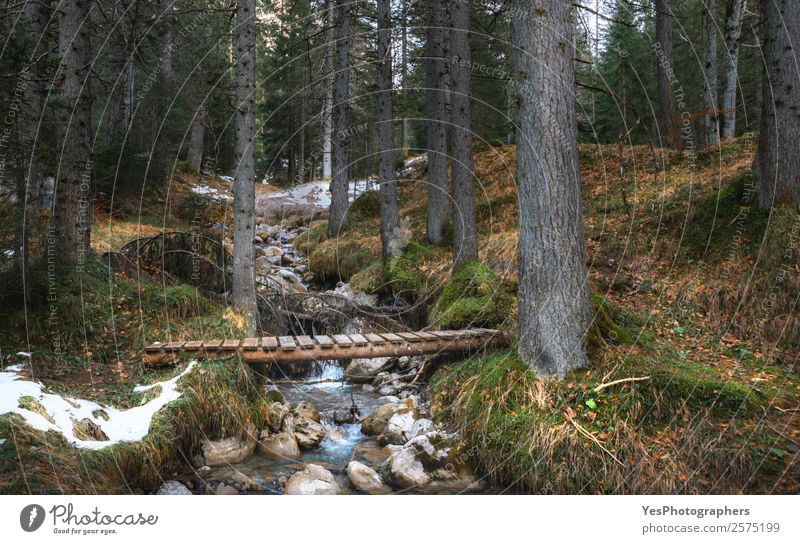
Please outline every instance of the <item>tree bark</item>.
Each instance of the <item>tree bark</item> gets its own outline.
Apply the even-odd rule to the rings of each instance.
[[[135,0],[114,0],[114,19],[115,27],[110,45],[112,54],[112,63],[115,81],[110,93],[109,101],[106,141],[110,146],[124,140],[131,121],[133,110],[133,86],[134,82],[133,57],[131,50],[131,30],[129,20],[130,16],[129,12]]]
[[[401,93],[403,101],[402,105],[404,111],[401,128],[401,155],[403,159],[407,159],[409,152],[409,123],[405,111],[407,108],[407,88],[408,66],[408,30],[407,26],[408,20],[408,16],[407,12],[408,6],[406,0],[401,0],[401,11],[402,15],[401,34],[401,60],[402,64],[401,71]]]
[[[452,110],[451,114],[452,126],[452,155],[453,199],[454,267],[459,268],[464,262],[478,258],[476,225],[474,203],[471,116],[471,56],[469,38],[470,8],[471,0],[450,0],[451,32],[451,46]]]
[[[725,51],[722,58],[723,64],[723,76],[721,98],[721,109],[723,110],[721,122],[721,138],[726,141],[735,137],[736,117],[736,96],[738,85],[738,57],[740,45],[739,41],[741,34],[744,9],[746,0],[728,0],[724,30]]]
[[[717,9],[716,0],[704,0],[702,13],[704,29],[704,56],[703,61],[704,83],[704,130],[706,146],[710,147],[718,144],[718,128],[717,105],[717,36],[716,19]]]
[[[679,147],[679,130],[675,108],[675,100],[673,83],[675,79],[674,68],[672,39],[673,17],[671,5],[671,0],[655,0],[656,18],[656,29],[658,73],[658,86],[660,107],[659,126],[662,143],[668,147]]]
[[[348,123],[349,78],[349,65],[351,0],[336,0],[336,55],[334,101],[334,117],[335,127],[332,144],[333,154],[333,174],[330,186],[331,196],[331,204],[329,212],[328,237],[337,237],[343,224],[348,205],[349,165],[349,155],[350,139]]]
[[[59,119],[61,138],[61,146],[55,196],[55,212],[53,220],[55,231],[55,259],[63,268],[73,265],[82,266],[90,250],[90,227],[91,223],[93,172],[91,144],[92,134],[90,74],[89,0],[63,0],[59,5],[59,50],[61,58],[60,75],[62,86]]]
[[[326,45],[325,67],[326,79],[325,97],[323,107],[323,152],[322,175],[323,180],[330,181],[332,174],[332,142],[333,124],[332,120],[334,85],[334,70],[335,40],[330,40]],[[326,0],[328,26],[332,28],[334,25],[334,0]]]
[[[796,49],[800,43],[800,3],[795,0],[765,0],[763,15],[763,48],[766,66],[763,90],[761,128],[756,161],[759,175],[759,202],[762,209],[767,210],[777,203],[792,203],[800,207],[800,108],[800,73],[798,69]]]
[[[428,27],[426,31],[426,68],[427,88],[426,92],[428,156],[427,237],[430,243],[439,245],[444,242],[443,229],[451,215],[451,205],[448,176],[447,135],[447,119],[445,79],[444,35],[445,19],[444,5],[440,2],[433,2],[428,7]]]
[[[589,365],[582,343],[590,320],[588,281],[585,260],[577,142],[577,122],[575,109],[574,34],[573,11],[569,3],[558,0],[514,0],[512,31],[514,74],[517,109],[517,179],[519,210],[519,311],[519,355],[541,377],[562,378],[569,370]]]
[[[175,17],[174,12],[174,5],[177,0],[160,0],[159,9],[161,16],[161,48],[159,89],[156,101],[157,108],[154,125],[155,130],[149,168],[149,176],[156,187],[164,184],[168,159],[172,146],[167,133],[171,128],[167,120],[169,112],[169,107],[173,97],[173,79],[174,75],[173,64],[174,30]]]
[[[236,81],[235,140],[236,166],[234,181],[233,283],[232,296],[234,307],[246,318],[251,333],[255,334],[258,321],[254,262],[255,198],[255,160],[254,151],[255,139],[256,21],[255,0],[237,0],[235,42],[236,67],[235,74]]]
[[[397,185],[395,174],[395,152],[392,96],[393,90],[391,38],[390,0],[377,0],[378,40],[377,45],[379,98],[379,154],[380,158],[379,177],[380,211],[380,234],[382,245],[382,256],[384,260],[391,256],[401,255],[403,249],[398,208]]]

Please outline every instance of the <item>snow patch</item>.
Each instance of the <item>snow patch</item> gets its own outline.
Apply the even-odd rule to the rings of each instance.
[[[298,205],[308,205],[323,209],[328,209],[331,204],[330,182],[321,180],[300,184],[290,188],[270,193],[264,196],[268,200],[278,200],[284,203]],[[349,183],[348,193],[351,197],[354,191],[359,195],[367,190],[370,186],[374,187],[378,184],[373,180],[364,179]]]
[[[182,393],[177,390],[177,382],[192,370],[197,361],[192,361],[183,372],[169,380],[148,385],[136,386],[133,392],[143,392],[157,387],[161,388],[160,394],[143,405],[124,410],[98,404],[89,400],[77,399],[44,392],[42,384],[22,379],[15,373],[20,367],[7,367],[0,375],[0,414],[15,413],[21,416],[29,426],[44,432],[53,430],[63,435],[73,446],[90,449],[101,449],[123,441],[139,441],[148,434],[153,415],[167,404],[181,397]],[[73,424],[80,421],[86,417],[100,427],[107,437],[108,441],[81,440],[74,435]],[[41,405],[51,420],[38,413],[19,406],[19,400],[26,396],[32,398]],[[107,420],[92,414],[100,409],[108,416]]]

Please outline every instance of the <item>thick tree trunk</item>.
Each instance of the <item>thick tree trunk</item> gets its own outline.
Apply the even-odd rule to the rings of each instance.
[[[153,184],[159,186],[164,183],[171,147],[171,143],[167,133],[171,127],[167,119],[169,112],[169,107],[173,97],[173,80],[174,74],[173,63],[174,29],[175,18],[174,11],[175,0],[160,0],[159,7],[161,14],[161,47],[159,93],[156,99],[157,107],[154,125],[155,133],[153,137],[153,144],[149,169],[149,176]]]
[[[332,119],[334,86],[334,70],[335,40],[331,39],[326,45],[325,68],[326,77],[325,88],[325,97],[323,107],[323,128],[322,132],[323,146],[322,178],[326,181],[330,181],[332,174],[332,145],[333,123]],[[334,27],[334,0],[327,0],[327,22],[329,27]]]
[[[800,121],[800,77],[797,60],[800,39],[800,3],[795,0],[765,0],[763,16],[763,48],[766,66],[763,93],[761,128],[756,162],[759,174],[759,202],[762,209],[769,210],[775,203],[788,202],[800,207]]]
[[[408,20],[408,14],[407,12],[408,6],[405,0],[401,0],[402,23],[401,30],[401,60],[402,64],[401,69],[401,90],[403,102],[403,108],[404,112],[402,121],[401,132],[401,155],[403,159],[407,159],[409,152],[409,123],[405,112],[407,108],[407,88],[408,66],[408,30],[407,26]]]
[[[380,232],[383,259],[401,254],[403,249],[398,208],[397,185],[395,174],[395,152],[392,95],[393,91],[391,37],[390,0],[377,0],[378,44],[377,42],[379,101],[379,153],[380,157],[379,178],[380,210]]]
[[[63,0],[59,5],[59,50],[61,58],[60,77],[62,82],[61,105],[59,109],[59,121],[61,136],[61,146],[55,196],[55,213],[53,217],[56,247],[54,253],[55,260],[63,267],[83,264],[90,250],[90,233],[92,202],[93,166],[91,160],[91,146],[92,132],[90,78],[91,59],[90,55],[89,0]]]
[[[678,147],[680,143],[679,136],[679,130],[675,108],[675,101],[673,84],[675,79],[674,68],[672,39],[673,17],[671,5],[671,0],[655,0],[656,17],[656,36],[658,72],[659,110],[659,121],[660,137],[664,145],[671,147]]]
[[[426,68],[427,88],[426,95],[428,123],[427,129],[428,147],[428,190],[427,213],[427,238],[430,243],[439,245],[444,242],[444,227],[451,216],[451,205],[448,175],[447,124],[446,93],[445,82],[446,72],[444,52],[444,44],[445,10],[442,2],[433,2],[428,8],[428,27],[426,31]]]
[[[115,0],[114,5],[115,28],[113,37],[111,41],[114,84],[109,97],[108,118],[106,140],[109,145],[123,141],[126,137],[127,130],[131,121],[133,110],[133,59],[130,40],[131,32],[129,21],[129,10],[136,0]]]
[[[724,30],[725,51],[722,57],[723,65],[723,74],[721,98],[721,108],[723,112],[721,122],[721,139],[726,140],[735,138],[736,116],[736,96],[738,85],[738,58],[744,9],[746,0],[728,0]]]
[[[704,53],[703,62],[704,84],[704,116],[703,120],[706,146],[715,146],[718,141],[718,124],[716,98],[717,92],[717,34],[716,17],[717,11],[716,0],[704,0],[702,13],[704,29]]]
[[[336,55],[334,101],[334,133],[332,145],[333,151],[333,174],[330,186],[331,194],[331,204],[329,212],[328,237],[337,237],[342,226],[348,206],[349,164],[350,137],[348,123],[349,77],[350,22],[352,4],[351,0],[336,0]]]
[[[453,198],[454,266],[458,269],[464,262],[478,258],[476,225],[474,203],[471,116],[471,56],[469,38],[470,8],[471,0],[451,0],[449,4],[451,20],[451,49],[452,107],[452,154]]]
[[[561,378],[571,369],[586,366],[588,362],[582,344],[590,319],[589,298],[585,260],[577,142],[574,80],[573,11],[569,3],[558,0],[515,0],[512,23],[514,74],[517,105],[517,168],[519,239],[519,354],[539,376]]]
[[[188,161],[192,171],[199,174],[202,170],[202,162],[204,150],[205,128],[206,109],[204,105],[201,105],[194,118],[191,125],[190,141],[188,153]]]
[[[258,316],[257,311],[254,261],[255,197],[255,160],[254,151],[255,139],[256,21],[255,0],[237,0],[236,16],[235,47],[236,64],[235,75],[236,80],[235,139],[236,166],[234,178],[233,286],[232,295],[234,307],[246,317],[251,333],[256,333]]]

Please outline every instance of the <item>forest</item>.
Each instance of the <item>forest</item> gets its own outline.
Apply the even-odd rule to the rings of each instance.
[[[793,45],[800,43],[800,1],[782,0],[0,0],[0,494],[334,495],[367,494],[796,494],[800,488],[800,71]]]

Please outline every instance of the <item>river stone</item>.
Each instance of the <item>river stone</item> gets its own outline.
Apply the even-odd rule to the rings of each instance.
[[[413,412],[410,410],[402,410],[393,414],[388,420],[385,431],[382,438],[383,441],[393,444],[405,444],[411,437],[411,430],[415,421]]]
[[[237,489],[222,482],[220,482],[215,489],[215,494],[220,495],[237,495],[240,493]]]
[[[394,485],[402,489],[413,488],[421,488],[427,485],[431,479],[430,475],[426,472],[422,462],[418,459],[414,448],[410,447],[403,447],[393,452],[384,466],[387,479]]]
[[[267,257],[279,257],[283,256],[284,252],[282,248],[275,246],[270,246],[262,249],[263,255]]]
[[[192,495],[192,492],[183,484],[177,481],[172,480],[164,482],[158,490],[156,494],[159,495]]]
[[[338,493],[338,486],[333,475],[326,469],[318,465],[312,464],[308,464],[304,469],[293,474],[287,482],[284,490],[284,494],[291,495],[334,495]]]
[[[388,357],[382,358],[373,358],[353,359],[345,369],[345,374],[353,383],[360,383],[369,382],[375,376],[391,367],[395,359]]]
[[[400,403],[389,403],[381,406],[365,417],[362,421],[362,431],[365,435],[376,436],[384,434],[390,418],[397,412],[404,411],[414,413],[415,411],[413,403],[407,400]]]
[[[256,444],[256,439],[254,430],[248,429],[239,436],[230,437],[216,440],[204,440],[201,444],[201,449],[207,465],[212,466],[220,466],[242,462],[251,456],[255,450]]]
[[[299,415],[292,416],[293,430],[297,442],[302,449],[310,449],[316,447],[323,439],[325,435],[325,428],[319,423],[307,417]]]
[[[286,458],[295,458],[300,456],[300,449],[296,439],[291,433],[280,432],[282,433],[273,434],[259,441],[258,448],[259,453],[263,454],[271,458],[279,459]]]
[[[319,423],[321,419],[320,413],[310,402],[303,401],[298,403],[294,409],[295,414],[305,417]]]
[[[357,490],[369,494],[384,494],[390,491],[383,483],[382,479],[376,471],[360,462],[356,461],[351,461],[346,468],[346,473],[352,485]]]

